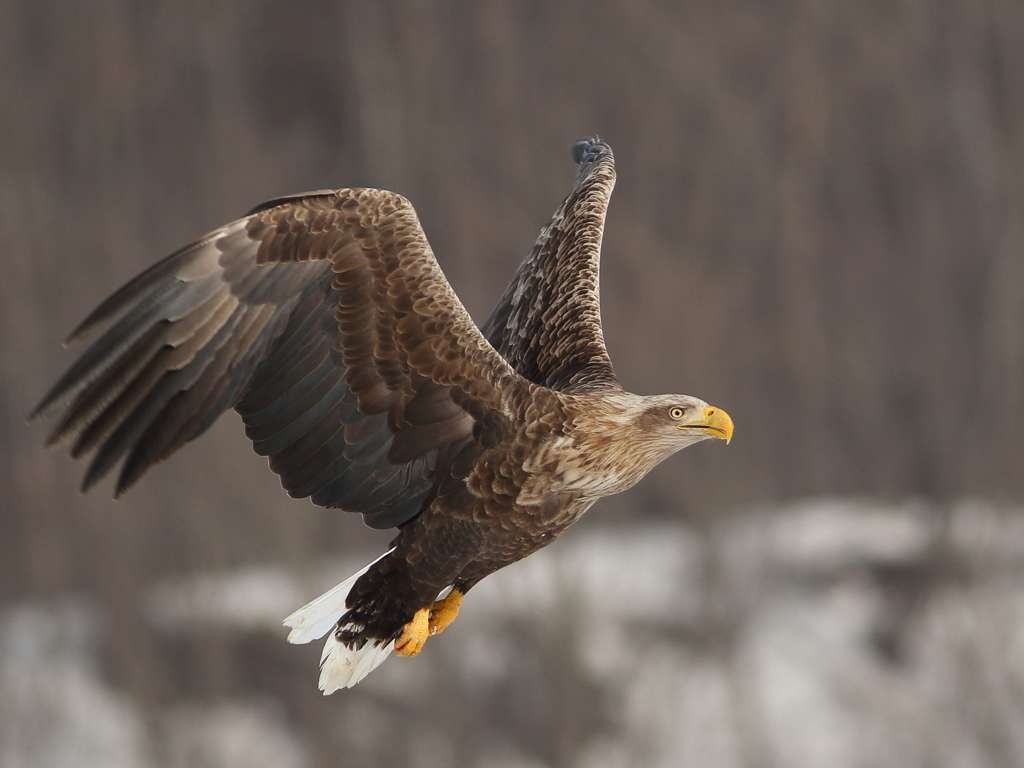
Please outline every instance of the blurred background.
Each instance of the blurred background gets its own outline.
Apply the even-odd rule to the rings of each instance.
[[[354,766],[608,767],[1024,766],[1024,88],[1024,5],[1017,0],[485,0],[478,2],[347,0],[0,0],[0,767],[283,768]],[[619,179],[606,229],[602,289],[606,338],[622,384],[636,393],[689,392],[730,411],[738,428],[732,446],[702,444],[666,462],[633,491],[602,502],[555,546],[487,580],[471,594],[457,623],[414,660],[392,659],[355,689],[323,698],[316,689],[319,647],[286,645],[280,619],[376,556],[389,538],[350,516],[286,497],[231,415],[115,503],[109,481],[85,497],[76,491],[84,467],[42,447],[47,428],[23,420],[72,357],[58,343],[104,296],[157,259],[274,195],[359,184],[397,190],[413,201],[445,272],[480,322],[574,179],[570,141],[596,133],[615,148]]]

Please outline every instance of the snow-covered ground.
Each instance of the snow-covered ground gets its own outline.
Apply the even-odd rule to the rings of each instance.
[[[466,764],[465,733],[436,717],[419,721],[407,714],[435,707],[439,690],[464,702],[482,701],[505,720],[472,745],[470,763],[488,768],[522,768],[552,764],[607,768],[654,766],[827,768],[939,766],[953,768],[1024,765],[1024,513],[1003,513],[983,504],[963,504],[940,513],[921,505],[888,506],[856,501],[822,500],[735,516],[704,531],[670,525],[574,531],[539,554],[482,582],[468,597],[457,622],[414,660],[390,659],[352,693],[364,704],[341,724],[353,766],[397,736],[389,720],[402,711],[405,764],[421,766]],[[166,707],[147,716],[104,680],[99,652],[106,628],[88,599],[70,596],[59,604],[25,604],[0,615],[0,768],[196,766],[214,768],[300,768],[318,764],[310,730],[271,698],[257,696]],[[168,637],[185,637],[213,626],[235,633],[279,632],[281,618],[375,557],[370,551],[363,558],[325,563],[302,575],[267,566],[158,584],[145,607],[149,621]],[[536,746],[571,731],[562,747]],[[315,689],[317,669],[302,672]]]

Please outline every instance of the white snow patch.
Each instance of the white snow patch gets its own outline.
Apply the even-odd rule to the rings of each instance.
[[[130,699],[108,687],[97,670],[95,640],[100,621],[99,613],[83,600],[66,599],[54,607],[32,602],[0,613],[0,768],[145,768],[151,764],[144,724],[132,706]]]
[[[762,764],[806,768],[985,768],[996,765],[1024,765],[1024,572],[1024,516],[976,503],[931,512],[922,504],[895,505],[824,499],[728,518],[703,533],[672,525],[575,529],[550,548],[481,582],[466,598],[457,621],[415,658],[386,665],[367,680],[377,709],[362,698],[346,717],[352,744],[367,755],[382,753],[387,742],[405,738],[426,765],[443,764],[450,754],[462,755],[457,726],[430,737],[415,719],[399,734],[388,703],[399,701],[403,712],[429,712],[437,691],[463,685],[466,699],[514,687],[513,670],[538,669],[522,663],[522,655],[559,652],[614,706],[614,725],[578,745],[577,765],[598,768],[693,765],[712,768]],[[0,614],[0,768],[154,766],[152,738],[128,697],[109,687],[98,670],[96,640],[106,630],[98,613],[79,600],[59,606],[27,605]],[[200,575],[163,584],[152,593],[147,609],[158,629],[176,635],[211,623],[233,632],[279,630],[280,618],[370,560],[372,556],[328,562],[313,575],[269,567]],[[176,708],[157,725],[178,740],[173,766],[300,768],[309,762],[302,742],[279,711],[226,700],[201,707]],[[535,765],[535,759],[501,736],[473,761],[494,767]],[[876,634],[895,626],[905,662],[880,654]],[[951,563],[956,566],[918,584],[914,579]]]
[[[280,628],[282,618],[305,600],[302,583],[293,575],[275,567],[249,567],[236,571],[206,574],[163,583],[154,588],[148,604],[148,614],[154,625],[166,631],[170,631],[201,624],[226,624],[242,630]]]
[[[305,746],[287,726],[281,714],[273,709],[235,703],[226,703],[212,706],[183,707],[170,714],[167,725],[168,733],[167,745],[169,768],[297,768],[305,768],[310,762]]]

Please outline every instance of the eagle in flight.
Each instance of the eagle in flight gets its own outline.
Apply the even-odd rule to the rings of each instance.
[[[241,414],[247,435],[291,496],[362,515],[373,529],[398,528],[388,551],[366,568],[287,618],[293,644],[329,635],[321,663],[320,687],[326,694],[356,684],[392,652],[411,657],[455,618],[464,595],[481,579],[549,544],[601,497],[624,491],[670,454],[706,438],[731,439],[734,427],[728,414],[692,396],[637,396],[620,388],[603,341],[598,290],[599,257],[606,211],[615,178],[612,149],[594,137],[572,145],[579,170],[574,187],[545,228],[483,327],[478,329],[444,277],[409,201],[390,191],[356,188],[320,191],[273,199],[152,266],[108,298],[69,336],[68,343],[99,335],[39,404],[32,417],[58,417],[47,445],[71,441],[74,458],[92,457],[82,487],[87,490],[123,459],[115,494],[122,494],[150,468],[202,433],[229,407]]]

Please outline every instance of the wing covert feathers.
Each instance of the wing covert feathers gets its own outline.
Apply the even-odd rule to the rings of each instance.
[[[388,528],[416,515],[427,492],[438,450],[471,434],[474,418],[453,402],[452,389],[476,408],[500,408],[519,378],[481,334],[442,274],[410,204],[398,194],[373,189],[345,189],[280,198],[213,232],[150,268],[107,299],[70,335],[69,342],[100,334],[40,403],[31,418],[59,416],[47,444],[71,443],[74,457],[93,457],[82,486],[87,489],[123,460],[116,491],[119,495],[151,467],[203,432],[226,408],[237,408],[258,453],[267,455],[289,493],[322,505],[367,513],[370,524]]]

